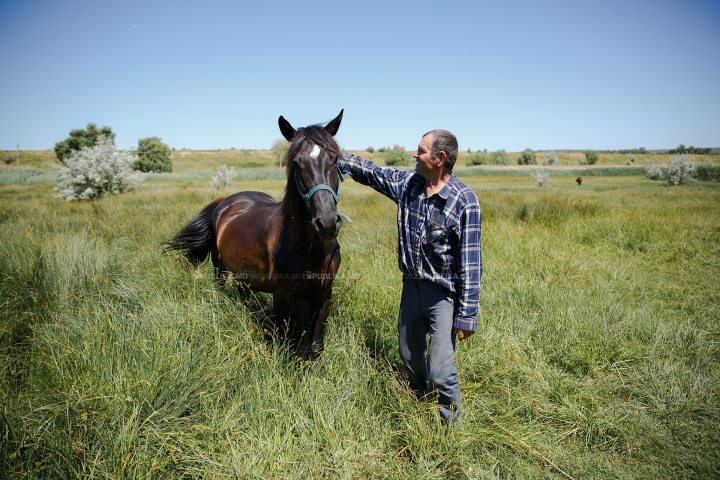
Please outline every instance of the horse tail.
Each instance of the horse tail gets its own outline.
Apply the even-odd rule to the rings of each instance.
[[[164,242],[166,252],[171,251],[175,251],[185,258],[194,266],[201,264],[205,261],[212,248],[214,241],[214,235],[212,223],[212,216],[215,209],[224,197],[216,200],[206,206],[184,227],[170,240]]]

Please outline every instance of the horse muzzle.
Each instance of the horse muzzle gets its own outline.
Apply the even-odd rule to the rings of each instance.
[[[331,240],[337,237],[340,232],[340,227],[342,227],[342,218],[336,213],[336,214],[320,216],[314,219],[312,223],[313,227],[322,241]]]
[[[342,223],[342,218],[336,213],[316,217],[312,223],[314,228],[320,239],[324,241],[333,239],[338,236]]]

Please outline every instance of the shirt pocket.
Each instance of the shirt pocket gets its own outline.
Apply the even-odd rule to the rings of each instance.
[[[448,229],[443,225],[439,225],[433,222],[429,222],[426,237],[423,248],[428,259],[431,265],[440,271],[444,271],[452,261],[450,237]]]

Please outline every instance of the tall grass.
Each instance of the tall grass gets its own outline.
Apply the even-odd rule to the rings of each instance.
[[[302,348],[294,353],[279,345],[267,349],[261,331],[271,303],[267,294],[237,293],[232,285],[215,286],[208,266],[190,269],[161,254],[161,243],[217,194],[200,174],[178,181],[156,177],[138,192],[84,203],[67,203],[52,197],[52,183],[1,185],[0,280],[0,476],[15,478],[195,478],[264,477],[359,478],[563,478],[560,469],[575,478],[714,478],[720,474],[720,322],[720,189],[715,181],[671,188],[639,177],[598,177],[578,188],[570,177],[557,178],[542,191],[530,177],[463,177],[479,196],[483,213],[484,274],[478,333],[458,346],[457,360],[464,403],[464,425],[449,430],[440,423],[434,405],[416,402],[406,388],[397,349],[396,320],[400,287],[396,256],[394,204],[369,189],[345,182],[341,207],[355,222],[343,227],[340,239],[343,261],[335,289],[324,353],[313,362]],[[281,198],[282,181],[245,179],[239,188],[263,190]]]
[[[20,184],[27,183],[48,182],[57,181],[58,176],[56,172],[49,172],[40,168],[26,167],[7,166],[0,168],[0,184]]]

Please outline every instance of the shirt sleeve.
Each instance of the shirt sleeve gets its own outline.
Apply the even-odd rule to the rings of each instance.
[[[454,322],[454,328],[473,331],[477,330],[477,319],[480,281],[482,274],[481,235],[481,213],[478,203],[469,203],[463,211],[458,270],[459,276],[457,287],[459,309]]]
[[[400,171],[394,168],[377,166],[370,161],[344,152],[343,158],[339,159],[339,163],[341,171],[350,175],[356,182],[367,185],[398,203],[399,199],[406,184],[407,178],[414,173],[414,170],[408,170]]]

